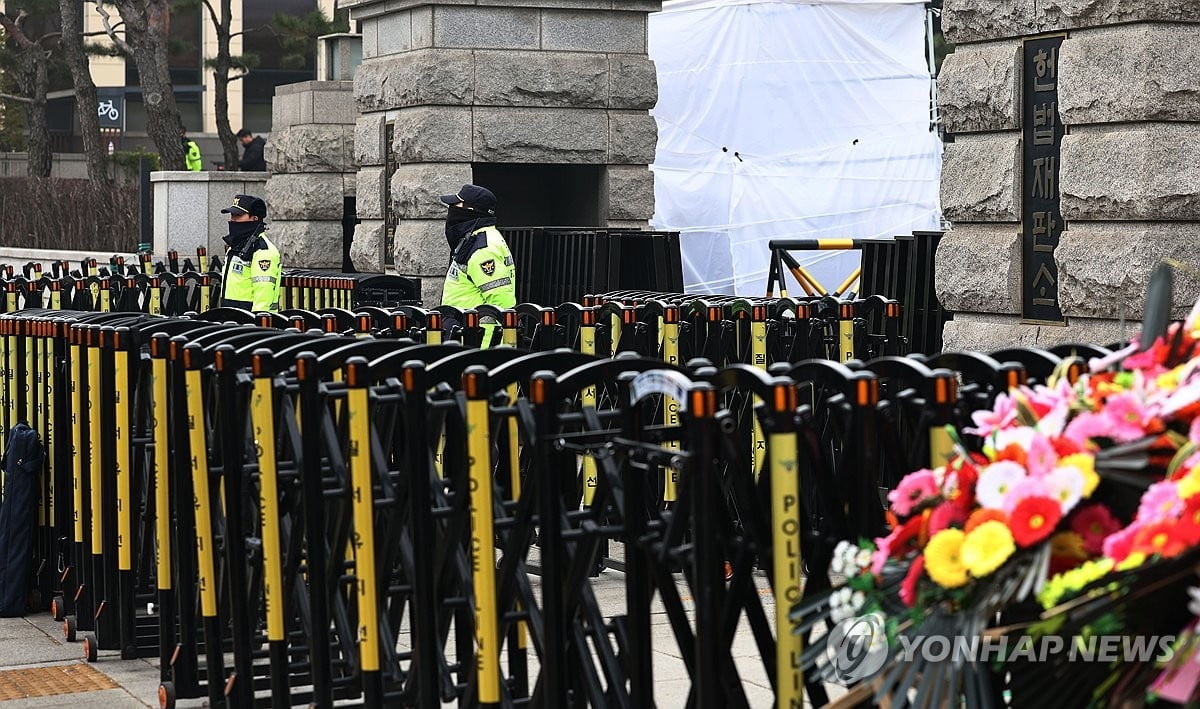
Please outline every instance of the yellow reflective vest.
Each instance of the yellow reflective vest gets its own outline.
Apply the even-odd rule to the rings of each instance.
[[[281,276],[281,257],[277,247],[269,240],[264,232],[258,236],[251,257],[247,260],[234,251],[229,251],[222,283],[223,291],[222,306],[239,308],[254,312],[278,311]]]
[[[185,158],[186,162],[187,171],[202,171],[202,162],[201,153],[197,143],[191,140],[187,140],[185,144],[186,152]]]
[[[495,227],[487,226],[473,232],[467,236],[452,258],[443,288],[442,303],[462,310],[473,309],[486,304],[502,309],[512,309],[517,305],[516,288],[517,271],[510,251],[503,237]],[[483,346],[487,347],[499,323],[483,322]]]

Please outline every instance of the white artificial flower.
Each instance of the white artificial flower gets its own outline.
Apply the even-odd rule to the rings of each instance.
[[[864,569],[870,567],[872,559],[872,554],[870,550],[866,549],[860,549],[855,556],[855,564],[858,569]]]
[[[852,595],[850,606],[856,611],[860,610],[865,605],[866,601],[865,594],[861,591],[855,591]]]
[[[1047,477],[1047,481],[1051,495],[1060,505],[1064,515],[1074,508],[1082,497],[1085,484],[1084,475],[1078,468],[1070,466],[1055,467]]]
[[[829,570],[830,574],[840,575],[844,574],[843,558],[839,555],[835,554],[830,563]]]

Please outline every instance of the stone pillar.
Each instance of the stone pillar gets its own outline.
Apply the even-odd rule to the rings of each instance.
[[[437,199],[472,181],[472,163],[586,164],[604,166],[600,196],[602,224],[645,225],[653,213],[653,178],[647,166],[653,161],[658,129],[647,111],[658,101],[654,67],[647,55],[647,13],[661,9],[660,0],[524,0],[520,3],[468,4],[453,0],[340,0],[339,7],[351,9],[351,20],[362,22],[363,62],[355,77],[355,96],[360,114],[355,130],[355,156],[358,162],[359,223],[350,252],[358,270],[382,271],[391,228],[395,273],[422,278],[426,306],[438,305],[449,255],[443,228],[445,209]]]
[[[353,152],[355,114],[352,81],[311,81],[277,87],[273,105],[273,132],[266,145],[265,156],[271,175],[266,187],[271,236],[280,249],[285,267],[341,270],[343,266],[344,198],[354,196],[356,184]]]
[[[1109,344],[1120,337],[1119,317],[1127,318],[1131,335],[1141,314],[1149,273],[1165,258],[1196,266],[1200,229],[1200,112],[1200,4],[1194,0],[944,0],[943,29],[956,50],[944,61],[937,92],[945,129],[953,138],[945,147],[942,181],[943,212],[954,228],[943,238],[937,255],[936,291],[943,305],[956,314],[945,330],[945,349],[985,349],[1013,345],[1051,345],[1073,341]],[[1057,56],[1057,110],[1063,129],[1057,175],[1063,229],[1053,253],[1058,272],[1057,297],[1066,326],[1022,322],[1023,200],[1030,198],[1023,186],[1023,37],[1066,33]],[[1176,317],[1183,317],[1200,294],[1196,273],[1176,269]]]
[[[264,195],[269,173],[261,172],[215,171],[209,172],[164,171],[151,173],[153,196],[154,254],[163,256],[172,250],[179,252],[181,258],[194,254],[199,246],[207,247],[209,254],[223,257],[225,249],[223,239],[228,233],[228,216],[220,211],[229,206],[236,194]]]

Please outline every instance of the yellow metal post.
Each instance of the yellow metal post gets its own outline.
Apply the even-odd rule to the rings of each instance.
[[[662,329],[663,333],[663,359],[667,364],[678,365],[680,360],[680,328],[678,307],[670,306],[664,309]],[[678,500],[679,471],[672,467],[664,467],[664,492],[663,496],[664,502],[672,503]],[[680,403],[671,397],[664,394],[664,424],[672,428],[680,424]],[[679,451],[680,444],[677,439],[665,442],[665,447]]]
[[[804,698],[804,685],[801,667],[802,636],[793,632],[793,625],[789,618],[790,609],[801,599],[801,535],[799,498],[800,494],[797,435],[793,430],[770,433],[768,455],[771,478],[773,554],[773,573],[776,619],[776,646],[777,708],[788,709],[801,706]],[[789,382],[773,386],[772,408],[780,418],[789,417],[796,406],[796,394],[793,385]]]
[[[751,331],[751,365],[766,372],[767,364],[766,338],[767,334],[767,308],[763,306],[754,306],[752,310]],[[752,442],[751,461],[753,473],[756,480],[759,478],[766,447],[766,442],[762,427],[754,411],[759,401],[757,397],[752,396],[751,401],[750,414],[752,421]]]
[[[159,353],[153,353],[152,368],[151,428],[154,450],[152,461],[155,490],[155,507],[156,511],[155,528],[156,587],[160,590],[172,589],[171,576],[171,536],[169,457],[166,408],[167,396],[167,360]],[[152,348],[158,344],[152,341]]]
[[[347,364],[347,401],[349,444],[354,527],[354,566],[357,579],[360,659],[362,671],[366,673],[378,673],[380,669],[380,643],[374,525],[374,504],[371,453],[370,408],[362,362]],[[364,684],[374,680],[365,677]]]
[[[132,527],[130,459],[129,440],[129,392],[125,390],[128,381],[129,355],[120,332],[113,332],[114,361],[114,389],[113,394],[116,413],[116,423],[113,433],[116,443],[116,454],[115,458],[117,489],[116,499],[118,568],[122,571],[132,571]]]
[[[81,361],[83,355],[80,340],[81,331],[73,328],[70,334],[71,368],[70,386],[71,400],[72,469],[73,473],[73,506],[74,542],[83,543],[83,504],[82,481],[84,473],[81,454],[83,447],[80,413],[83,408],[81,377],[82,372]]]
[[[501,674],[500,669],[499,626],[496,594],[491,452],[488,399],[482,389],[484,372],[467,370],[463,378],[467,399],[466,422],[468,445],[472,560],[475,604],[476,659],[478,679],[478,696],[480,704],[494,704],[500,701]]]
[[[580,344],[581,354],[596,356],[596,312],[591,309],[584,309],[580,329]],[[598,476],[596,462],[593,456],[585,454],[582,457],[583,496],[583,504],[588,507],[592,505],[598,483]],[[597,389],[595,385],[588,385],[581,393],[581,406],[595,408],[597,401]]]
[[[212,526],[211,502],[201,371],[187,366],[185,382],[188,416],[189,443],[191,451],[191,471],[193,478],[195,513],[195,534],[198,559],[198,580],[202,617],[213,618],[217,613],[217,596]],[[184,350],[185,360],[189,359],[190,351]]]

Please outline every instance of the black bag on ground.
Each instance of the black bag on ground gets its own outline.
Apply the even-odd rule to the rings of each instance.
[[[19,423],[10,431],[3,459],[0,463],[5,473],[3,502],[0,506],[0,617],[20,617],[26,614],[33,565],[33,540],[37,523],[40,477],[44,455],[44,450],[37,432],[24,423]]]

